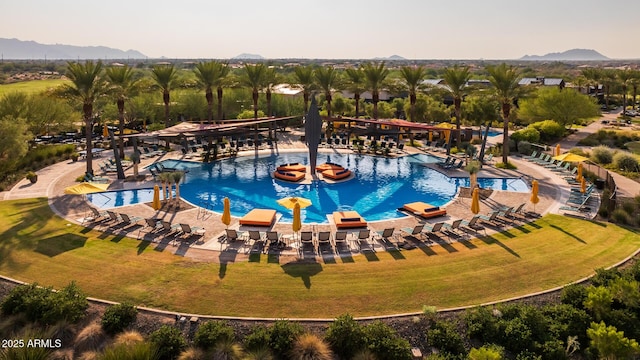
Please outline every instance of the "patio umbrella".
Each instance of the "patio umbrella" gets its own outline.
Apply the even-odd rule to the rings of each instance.
[[[107,125],[105,124],[103,127],[103,137],[107,138],[109,135],[109,133]]]
[[[154,185],[154,191],[153,195],[152,208],[157,211],[158,210],[161,208],[160,198],[159,194],[160,194],[159,186],[157,185],[158,184]]]
[[[433,133],[434,132],[430,131],[428,133],[428,138],[429,142],[433,141]]]
[[[558,155],[553,157],[554,160],[556,160],[568,162],[577,162],[579,163],[590,159],[587,158],[576,154],[570,153],[566,153],[564,154]]]
[[[555,156],[559,156],[561,153],[561,149],[560,144],[557,144],[555,148],[555,152],[554,154]]]
[[[64,189],[64,193],[66,194],[81,195],[100,192],[106,191],[109,185],[110,184],[97,183],[87,182],[83,182],[72,186],[70,186]]]
[[[301,228],[301,223],[300,204],[296,203],[293,209],[293,215],[292,230],[297,234],[298,230],[299,232]]]
[[[534,212],[535,210],[535,205],[539,202],[538,191],[539,191],[538,186],[538,181],[533,179],[532,184],[531,196],[530,200],[534,205]]]
[[[581,180],[581,184],[580,191],[581,193],[585,193],[586,191],[586,181],[584,177],[582,177]]]
[[[311,205],[312,204],[311,200],[305,198],[299,197],[289,197],[277,200],[277,203],[282,206],[288,209],[293,209],[297,205],[302,209],[307,207]]]
[[[480,212],[479,190],[478,188],[474,188],[472,195],[471,209],[472,213],[477,214]]]
[[[230,206],[230,202],[228,197],[223,198],[223,213],[221,219],[222,223],[226,225],[228,227],[231,221]]]
[[[576,181],[581,181],[583,178],[582,174],[583,170],[583,168],[582,163],[579,163],[578,166],[576,177]]]

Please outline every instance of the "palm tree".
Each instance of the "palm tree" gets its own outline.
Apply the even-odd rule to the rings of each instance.
[[[508,162],[509,148],[508,139],[509,141],[508,131],[509,117],[512,105],[519,93],[519,71],[513,66],[507,66],[504,62],[500,65],[496,66],[487,66],[487,70],[489,74],[489,80],[493,86],[496,95],[501,106],[503,121],[503,150],[502,159],[505,166]]]
[[[355,102],[355,117],[358,118],[359,114],[360,96],[362,92],[366,91],[364,74],[361,68],[350,68],[345,71],[346,74],[345,89],[353,93]]]
[[[124,132],[124,109],[125,101],[131,97],[135,91],[138,80],[133,78],[133,69],[127,65],[123,66],[114,66],[107,68],[105,72],[110,86],[110,91],[115,97],[118,110],[119,128],[120,137],[119,142],[120,157],[124,159],[124,140],[123,136]]]
[[[600,80],[602,79],[602,70],[599,68],[588,68],[582,70],[582,75],[587,79],[593,84],[595,91],[594,96],[598,101],[598,96]],[[589,91],[587,91],[588,95]]]
[[[456,140],[459,147],[461,143],[461,103],[463,98],[466,94],[467,84],[471,75],[468,67],[461,67],[456,65],[452,68],[446,68],[443,77],[447,90],[454,100],[454,108],[456,119],[457,138]]]
[[[409,121],[415,121],[415,106],[417,99],[417,95],[418,91],[422,89],[424,77],[426,76],[426,72],[423,66],[402,66],[400,70],[401,81],[403,89],[409,92],[410,108]]]
[[[609,104],[611,87],[615,85],[616,83],[616,73],[614,69],[603,69],[603,75],[602,79],[604,87],[605,93],[605,104],[608,110]]]
[[[213,91],[214,83],[217,77],[217,68],[214,61],[210,61],[206,62],[200,62],[196,65],[194,70],[193,70],[200,88],[205,90],[205,96],[207,103],[207,117],[209,122],[212,122],[213,114]]]
[[[223,96],[223,87],[230,85],[229,84],[229,77],[230,69],[227,62],[214,62],[217,69],[216,73],[217,77],[215,78],[213,83],[216,88],[217,94],[217,120],[223,120],[223,108],[222,104]]]
[[[263,82],[264,80],[264,87],[267,109],[267,117],[272,116],[272,90],[280,81],[279,75],[276,72],[274,68],[267,68],[264,73]]]
[[[311,66],[299,66],[294,69],[294,74],[295,80],[298,86],[303,90],[304,112],[306,114],[308,110],[309,98],[312,91],[314,87],[314,68]]]
[[[628,69],[624,69],[616,72],[616,75],[621,84],[621,88],[623,96],[623,115],[626,110],[627,104],[627,97],[628,87],[630,83],[633,76],[632,70]]]
[[[63,93],[82,103],[83,118],[85,123],[86,151],[86,173],[93,175],[92,160],[92,140],[93,118],[93,106],[94,102],[97,98],[105,93],[106,89],[105,84],[101,76],[103,66],[101,60],[96,63],[92,61],[87,61],[83,64],[81,63],[69,62],[67,66],[67,76],[72,84],[64,84]]]
[[[632,107],[635,111],[636,107],[636,99],[638,86],[640,85],[640,71],[636,70],[632,70],[632,77],[630,80],[630,84],[632,87],[632,99],[633,99]]]
[[[258,119],[258,105],[259,91],[264,83],[264,78],[266,70],[267,69],[264,64],[260,63],[255,65],[245,64],[244,71],[241,75],[240,79],[242,84],[252,89],[253,106],[254,114],[254,119]],[[258,146],[257,138],[258,136],[258,124],[255,124],[254,142],[256,149]]]
[[[588,86],[588,82],[589,80],[583,75],[579,75],[573,80],[573,84],[577,89],[579,93],[582,93],[582,89],[586,86]]]
[[[173,64],[163,65],[156,65],[152,67],[152,77],[156,83],[158,87],[162,90],[163,94],[163,100],[165,108],[165,126],[167,129],[170,125],[169,116],[170,96],[170,92],[176,80],[177,75],[177,71]]]
[[[373,109],[373,115],[374,119],[378,120],[378,112],[379,92],[381,89],[385,80],[389,73],[389,70],[385,67],[385,63],[382,62],[377,65],[370,63],[365,63],[363,66],[363,71],[365,76],[367,87],[371,91],[372,95]]]
[[[315,79],[316,83],[320,89],[324,92],[325,98],[327,105],[326,104],[327,115],[330,120],[331,116],[331,111],[332,93],[333,89],[339,85],[338,83],[339,81],[338,74],[332,66],[318,67],[315,72]]]

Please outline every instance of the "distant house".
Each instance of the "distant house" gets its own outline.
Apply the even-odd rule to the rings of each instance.
[[[301,88],[293,86],[289,84],[279,84],[272,87],[272,93],[277,94],[293,97],[299,97],[303,96],[303,91]]]
[[[379,100],[382,101],[389,101],[393,99],[390,92],[385,90],[379,90]],[[371,102],[372,100],[372,95],[370,91],[366,91],[360,94],[360,99],[365,101],[367,102]],[[349,91],[343,90],[342,92],[341,90],[341,95],[346,98],[353,99],[354,99],[354,93]]]
[[[534,78],[522,78],[519,83],[519,85],[524,86],[532,85],[549,86],[556,86],[562,89],[565,87],[565,81],[560,78],[554,78],[536,77]]]

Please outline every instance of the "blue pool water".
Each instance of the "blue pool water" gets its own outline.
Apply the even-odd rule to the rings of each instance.
[[[428,162],[438,162],[439,158],[423,154],[394,158],[387,158],[353,154],[318,154],[318,163],[330,162],[337,163],[355,172],[355,179],[332,185],[321,181],[306,185],[286,182],[272,178],[272,173],[279,164],[299,162],[307,164],[307,153],[290,153],[277,156],[241,157],[226,159],[208,164],[170,160],[163,162],[165,166],[188,170],[180,189],[181,197],[195,205],[222,212],[222,199],[229,196],[232,215],[241,216],[254,208],[272,208],[282,214],[281,222],[290,222],[292,218],[291,211],[277,204],[276,200],[292,196],[304,197],[312,200],[312,205],[301,211],[304,223],[327,223],[327,214],[342,210],[354,210],[370,221],[403,217],[403,213],[396,210],[406,203],[420,201],[439,206],[444,205],[454,197],[460,186],[469,186],[469,178],[450,178],[421,164]],[[105,192],[89,196],[89,200],[100,208],[126,205],[141,202],[152,202],[152,188],[134,191]],[[481,187],[502,190],[527,192],[528,188],[525,182],[519,179],[477,179]]]

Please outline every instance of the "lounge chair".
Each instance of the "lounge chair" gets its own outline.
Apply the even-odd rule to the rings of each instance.
[[[404,204],[402,208],[403,209],[413,214],[427,219],[430,218],[446,215],[446,209],[435,206],[422,202],[412,202],[414,203]]]
[[[137,224],[140,220],[144,220],[143,219],[142,217],[132,216],[130,217],[128,214],[122,213],[119,214],[121,221],[121,223],[125,225],[126,226]]]
[[[367,229],[365,230],[361,230],[358,232],[358,236],[357,238],[359,246],[361,251],[365,251],[365,248],[375,252],[375,249],[372,243],[369,241],[371,237],[370,231],[371,230]]]
[[[240,239],[242,234],[238,233],[238,231],[233,229],[226,229],[225,232],[225,238],[227,242],[234,242]]]
[[[315,254],[315,245],[313,239],[313,233],[310,231],[302,231],[300,234],[300,254],[304,253],[305,249],[306,248],[311,247],[312,250]]]
[[[486,228],[478,223],[480,219],[480,215],[476,215],[469,220],[470,221],[464,220],[462,221],[460,226],[463,227],[473,230],[475,233],[479,233],[478,230],[483,230],[486,236]]]
[[[459,230],[462,223],[462,219],[457,219],[450,224],[446,223],[443,224],[443,227],[447,232],[457,234],[455,235],[460,235],[458,231]]]
[[[347,232],[345,231],[336,231],[334,235],[334,246],[336,247],[336,251],[339,244],[347,244]]]
[[[435,234],[436,233],[441,233],[443,232],[444,222],[439,222],[432,225],[425,224],[425,228],[426,232]]]
[[[488,216],[482,215],[477,215],[482,223],[487,223],[494,226],[501,226],[500,223],[499,219],[497,219],[498,215],[501,212],[498,210],[490,212]]]
[[[319,231],[317,235],[318,250],[321,252],[323,247],[328,245],[331,250],[331,232],[329,231]]]
[[[388,248],[387,244],[391,244],[393,249],[398,249],[397,240],[395,245],[392,240],[395,236],[394,237],[395,228],[387,228],[381,231],[377,231],[376,233],[380,240],[384,242],[386,247]]]
[[[531,154],[532,155],[527,155],[523,156],[523,159],[528,160],[534,159],[538,156],[538,152],[534,150]]]
[[[424,237],[425,235],[423,231],[425,225],[423,224],[419,224],[412,228],[403,228],[402,230],[410,236],[416,238],[419,236]]]
[[[277,249],[284,245],[281,241],[280,235],[275,231],[267,231],[266,234],[266,238],[269,251],[272,248]],[[267,246],[265,246],[265,249],[267,249]]]
[[[259,231],[251,230],[249,231],[248,232],[248,238],[249,242],[253,242],[253,244],[251,244],[250,243],[252,251],[255,245],[261,246],[263,239],[262,235]],[[260,252],[262,252],[262,249],[259,249]]]
[[[276,211],[271,209],[253,209],[239,220],[240,225],[265,226],[270,226],[274,221],[276,217]]]
[[[144,226],[139,230],[138,236],[138,240],[144,238],[143,231],[147,234],[153,234],[163,229],[162,223],[159,221],[155,219],[151,218],[147,218],[144,222]]]
[[[95,176],[92,174],[85,174],[84,178],[82,179],[86,182],[105,183],[109,183],[110,181],[110,179],[106,177]]]
[[[356,211],[339,211],[333,213],[333,218],[337,228],[339,229],[348,228],[366,227],[367,223],[365,219],[360,216]]]
[[[205,229],[201,227],[195,226],[191,226],[188,224],[181,223],[180,225],[181,229],[180,229],[182,237],[187,238],[194,236],[202,237],[205,233]]]

